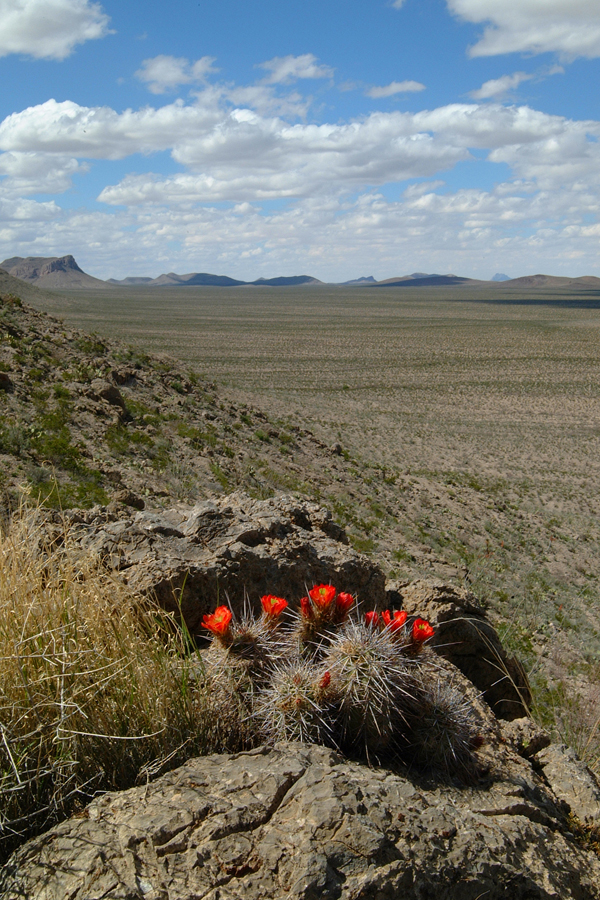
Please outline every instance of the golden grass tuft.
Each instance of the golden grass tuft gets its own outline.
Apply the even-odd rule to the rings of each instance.
[[[0,860],[26,837],[41,831],[83,806],[97,792],[128,787],[194,755],[242,746],[242,734],[235,727],[234,711],[227,710],[227,725],[204,685],[202,660],[185,631],[151,602],[133,595],[124,583],[107,573],[95,558],[76,549],[66,528],[52,546],[45,542],[40,513],[29,511],[15,517],[0,541]]]

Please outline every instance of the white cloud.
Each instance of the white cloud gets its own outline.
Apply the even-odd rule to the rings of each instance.
[[[189,170],[176,176],[133,175],[105,189],[101,198],[109,203],[177,202],[186,195],[198,201],[221,199],[243,202],[251,199],[307,197],[321,191],[331,195],[415,177],[429,177],[469,158],[471,148],[487,150],[490,160],[509,163],[517,176],[560,186],[566,178],[597,177],[600,123],[587,121],[576,122],[523,107],[507,107],[496,104],[455,104],[417,113],[379,112],[346,124],[294,124],[242,108],[226,110],[221,103],[223,91],[209,88],[187,105],[180,101],[160,107],[119,113],[107,107],[85,108],[70,101],[50,101],[9,116],[0,125],[0,149],[7,152],[55,154],[61,157],[120,159],[131,154],[170,150],[174,160]]]
[[[477,100],[483,100],[493,98],[499,98],[518,87],[522,82],[533,79],[534,75],[523,72],[516,72],[511,75],[505,75],[498,78],[487,81],[478,89],[470,92],[470,96]]]
[[[24,54],[37,58],[62,60],[72,52],[75,46],[88,40],[104,37],[108,32],[109,17],[104,13],[100,4],[86,0],[0,0],[0,57],[12,54]]]
[[[88,171],[88,165],[78,163],[77,159],[36,152],[9,152],[0,155],[0,190],[3,196],[17,197],[40,193],[59,194],[69,190],[72,185],[72,176],[77,173],[82,173]]]
[[[179,100],[158,109],[148,107],[137,111],[127,110],[120,114],[108,107],[82,107],[71,101],[58,102],[52,99],[9,116],[0,123],[0,150],[39,151],[93,158],[120,159],[134,153],[148,153],[169,149],[176,141],[189,139],[207,132],[222,121],[223,115],[211,93],[205,92],[204,103],[186,106]]]
[[[144,60],[140,69],[135,72],[135,76],[141,81],[146,83],[150,91],[155,94],[160,94],[176,90],[181,84],[198,84],[204,82],[207,75],[217,71],[212,65],[216,61],[214,57],[205,56],[190,64],[188,59],[164,55],[160,55],[155,57]]]
[[[400,9],[405,1],[406,0],[393,0],[392,5],[395,8]]]
[[[389,97],[399,93],[412,92],[419,92],[425,89],[425,85],[413,80],[406,80],[401,82],[394,81],[385,86],[379,87],[373,87],[365,92],[366,96],[376,99]]]
[[[299,79],[320,79],[333,77],[334,71],[331,67],[324,65],[319,65],[316,57],[311,53],[298,56],[289,55],[284,57],[276,57],[257,66],[266,70],[271,73],[264,79],[266,83],[273,84],[289,83]]]
[[[516,52],[536,54],[555,51],[567,59],[582,57],[592,58],[600,55],[600,5],[597,0],[447,0],[448,8],[455,14],[468,21],[476,23],[489,22],[480,41],[470,49],[470,56],[488,56]]]

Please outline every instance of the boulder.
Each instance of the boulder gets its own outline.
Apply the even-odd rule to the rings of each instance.
[[[392,599],[397,598],[409,615],[419,615],[429,620],[436,632],[430,644],[438,653],[454,663],[482,693],[497,717],[510,720],[527,716],[532,700],[531,691],[525,671],[519,661],[506,652],[496,631],[486,616],[484,610],[471,592],[436,581],[418,580],[398,587],[391,594]]]
[[[483,782],[470,789],[418,780],[405,772],[362,766],[320,746],[284,744],[247,752],[194,759],[152,783],[96,799],[80,814],[27,843],[11,857],[0,876],[2,899],[70,900],[197,900],[397,900],[598,900],[600,896],[600,859],[573,842],[554,796],[528,763],[501,746],[492,749],[495,771]]]
[[[125,411],[125,404],[124,399],[118,387],[103,379],[96,378],[92,380],[89,391],[89,396],[93,399],[101,398],[110,404],[119,408]]]
[[[536,757],[538,764],[542,767],[545,778],[556,796],[569,807],[570,811],[582,822],[587,821],[600,828],[600,786],[594,774],[576,755],[573,749],[563,744],[552,744],[538,753]]]
[[[73,538],[86,550],[96,552],[109,565],[120,572],[134,590],[154,596],[165,609],[181,613],[191,633],[200,633],[202,617],[220,603],[229,601],[234,611],[240,612],[246,602],[258,609],[261,595],[272,593],[285,597],[294,605],[316,583],[333,583],[338,589],[350,592],[370,606],[383,607],[386,598],[384,573],[374,561],[350,548],[344,531],[332,521],[331,514],[316,504],[285,496],[256,501],[240,491],[214,500],[165,510],[143,510],[132,516],[103,516],[94,511],[74,515]]]

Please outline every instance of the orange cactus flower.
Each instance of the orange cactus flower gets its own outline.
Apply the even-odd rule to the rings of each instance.
[[[434,630],[428,621],[420,618],[418,618],[413,622],[412,633],[413,641],[421,643],[431,638],[434,634]]]
[[[346,614],[353,604],[354,603],[354,599],[352,595],[344,592],[340,592],[337,596],[336,601],[336,608],[340,614]]]
[[[389,610],[384,610],[381,615],[386,627],[393,632],[399,630],[405,623],[407,619],[407,615],[406,611],[395,611],[392,616]]]
[[[331,679],[330,671],[326,671],[320,681],[319,686],[321,690],[325,690],[330,685]]]
[[[309,592],[309,596],[318,608],[325,609],[329,606],[336,596],[336,589],[331,585],[322,585],[315,585]]]
[[[373,628],[377,626],[379,621],[379,614],[375,611],[370,611],[365,614],[365,624],[370,627]]]
[[[232,618],[232,614],[228,607],[219,605],[213,614],[208,614],[203,616],[202,626],[217,636],[221,636],[227,633]]]
[[[283,598],[272,595],[266,595],[261,598],[261,603],[266,616],[270,618],[278,618],[284,609],[288,606],[288,602]]]
[[[313,619],[313,612],[311,602],[308,596],[307,596],[301,598],[300,603],[301,612],[304,619]]]

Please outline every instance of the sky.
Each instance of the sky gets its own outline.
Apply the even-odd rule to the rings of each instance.
[[[377,280],[419,271],[488,279],[497,274],[600,275],[600,0],[179,0],[0,0],[0,258],[73,254],[82,269],[100,278],[194,272],[225,274],[241,279],[307,274],[327,282],[373,275]]]

